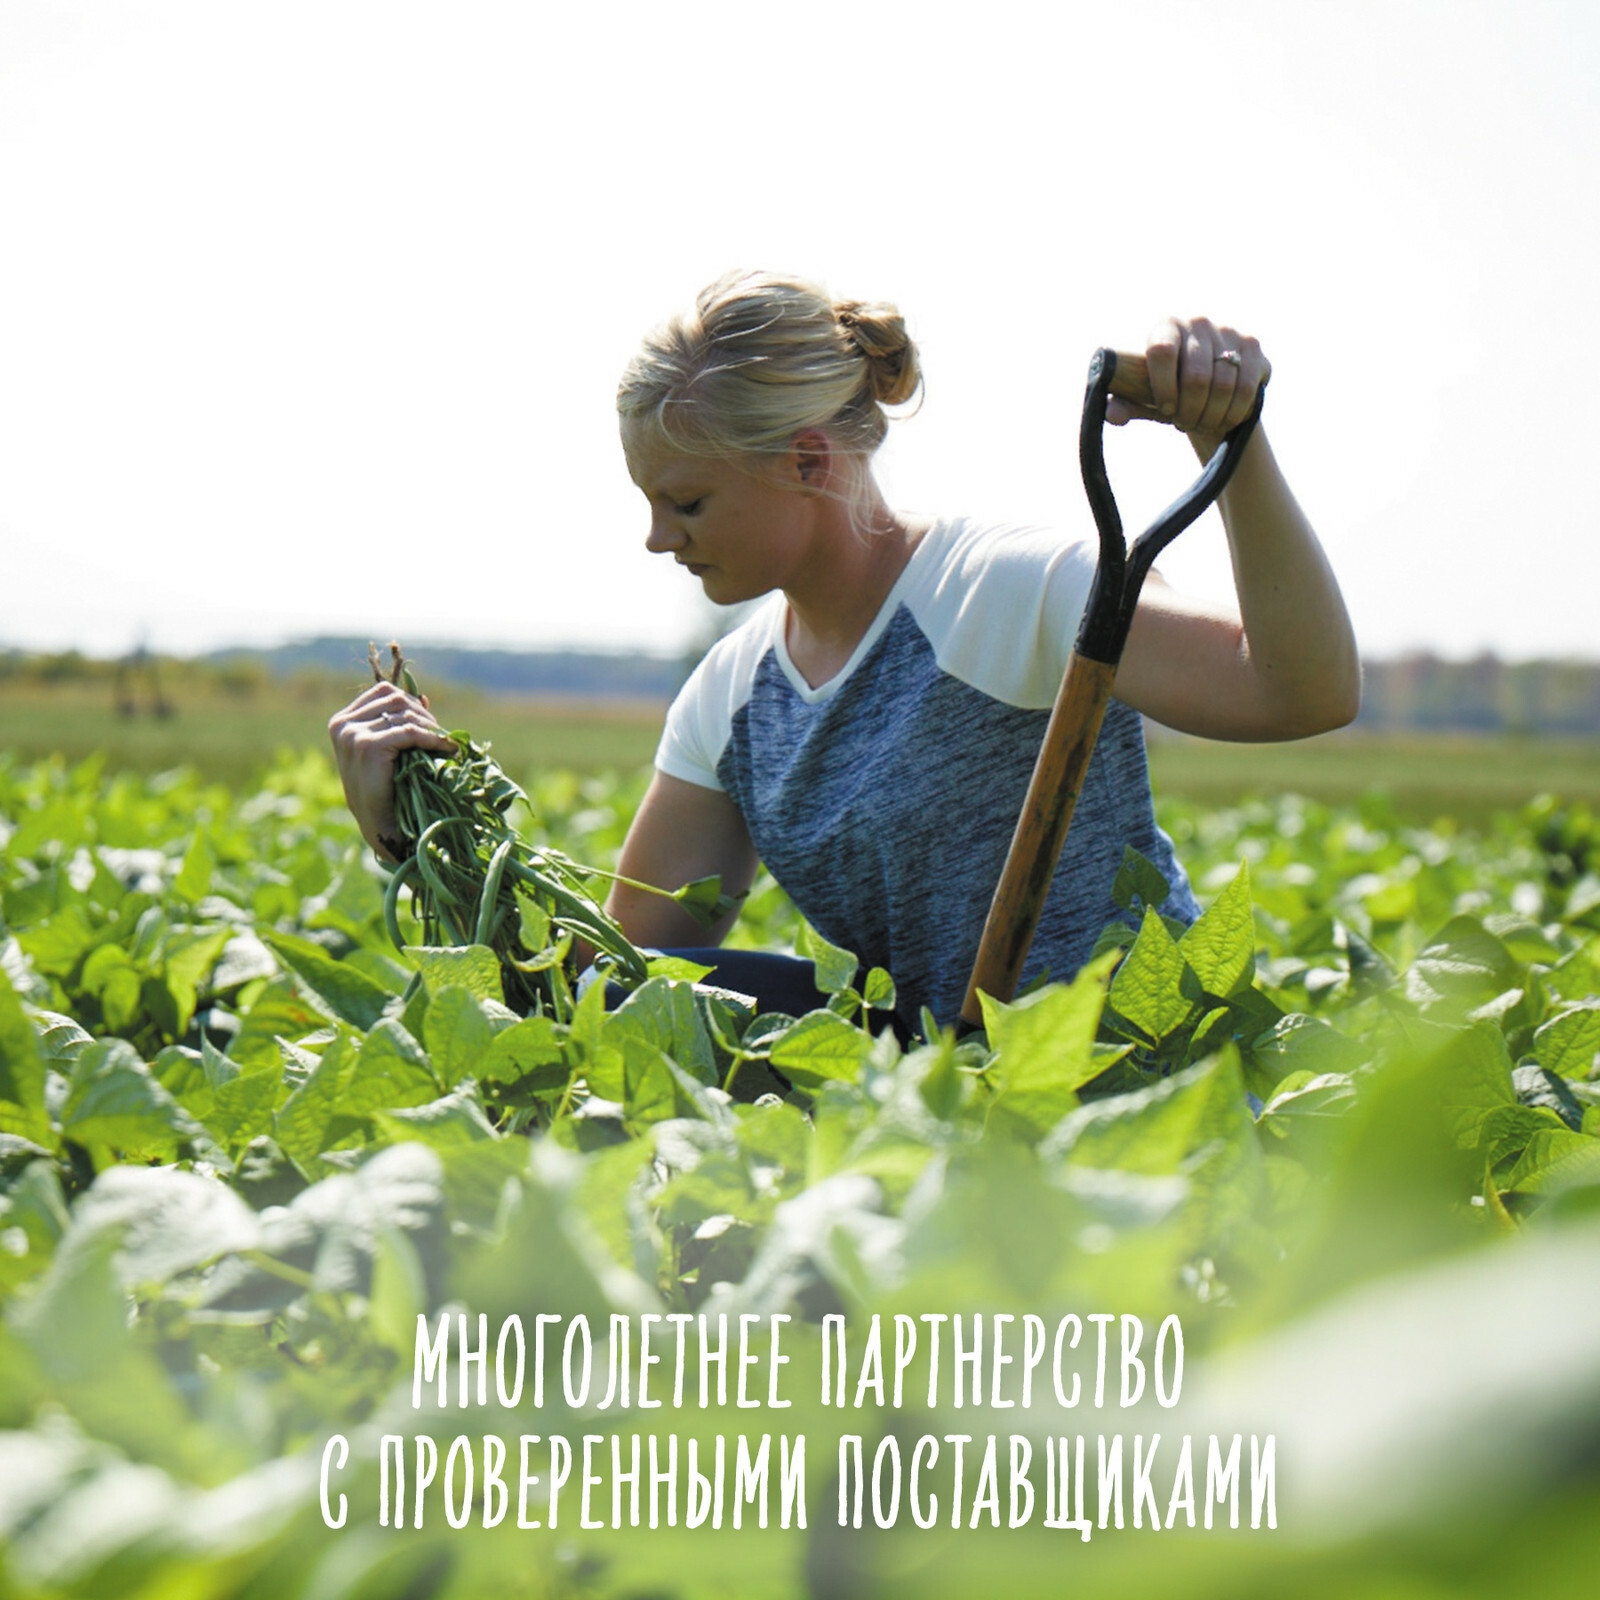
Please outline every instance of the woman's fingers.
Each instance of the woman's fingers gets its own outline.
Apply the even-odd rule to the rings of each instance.
[[[1136,415],[1159,417],[1187,434],[1218,439],[1250,415],[1257,394],[1271,370],[1255,339],[1202,317],[1189,319],[1166,318],[1152,333],[1145,349],[1154,407],[1148,411],[1126,406],[1110,420],[1122,422]]]
[[[390,684],[375,684],[331,717],[328,728],[347,802],[366,840],[385,854],[393,854],[387,844],[397,836],[393,779],[395,759],[404,749],[419,748],[443,754],[455,754],[456,744],[441,728],[421,700]]]
[[[1256,340],[1248,336],[1233,335],[1233,348],[1238,351],[1240,358],[1237,380],[1229,405],[1217,428],[1218,433],[1225,433],[1245,420],[1251,413],[1258,393],[1270,376],[1270,365]]]
[[[329,730],[336,747],[372,744],[384,749],[425,748],[452,754],[457,746],[428,711],[425,700],[410,696],[396,686],[379,684],[371,687],[330,719]]]

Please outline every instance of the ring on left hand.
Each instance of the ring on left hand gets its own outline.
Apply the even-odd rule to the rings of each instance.
[[[1236,349],[1229,348],[1218,352],[1214,358],[1214,363],[1226,363],[1236,368],[1242,368],[1242,353]]]

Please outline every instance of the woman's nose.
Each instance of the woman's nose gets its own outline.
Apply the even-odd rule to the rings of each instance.
[[[650,530],[646,540],[646,549],[653,553],[666,553],[682,548],[687,541],[681,529],[674,526],[672,519],[664,514],[658,513],[652,516]]]

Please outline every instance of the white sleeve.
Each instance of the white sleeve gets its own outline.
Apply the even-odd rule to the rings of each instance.
[[[657,771],[701,787],[721,791],[724,787],[716,771],[730,738],[735,714],[748,702],[757,668],[772,641],[775,627],[782,625],[782,595],[775,597],[777,605],[765,605],[743,624],[717,642],[697,666],[669,708],[654,763]]]
[[[656,770],[694,785],[720,791],[723,787],[715,772],[731,726],[716,717],[707,658],[701,661],[669,707],[654,761]]]
[[[1047,709],[1054,703],[1092,585],[1096,566],[1096,547],[1055,530],[1011,525],[987,526],[959,523],[953,526],[941,560],[930,564],[929,583],[912,603],[941,668],[1001,702],[1028,709]]]

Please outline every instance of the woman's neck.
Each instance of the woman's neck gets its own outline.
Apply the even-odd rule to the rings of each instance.
[[[841,672],[872,624],[930,523],[928,518],[895,513],[878,500],[866,534],[859,534],[847,519],[819,548],[819,560],[784,588],[788,606],[785,641],[791,661],[807,683],[816,688]]]

